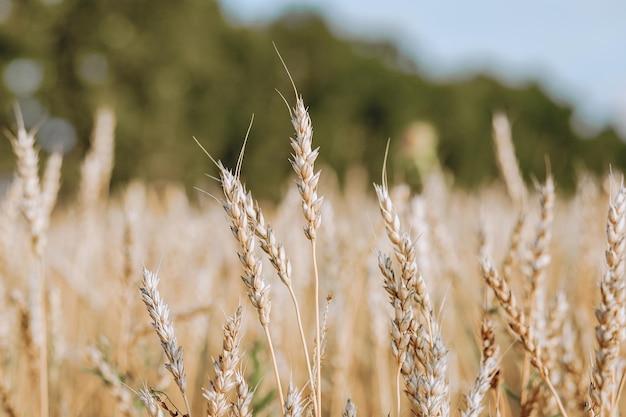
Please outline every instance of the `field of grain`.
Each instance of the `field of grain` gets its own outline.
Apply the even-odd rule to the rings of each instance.
[[[305,104],[297,94],[291,101],[294,130],[291,141],[294,179],[280,204],[258,203],[239,174],[245,151],[236,166],[227,167],[207,156],[206,171],[211,177],[193,199],[177,184],[150,185],[137,180],[109,194],[115,127],[115,114],[104,108],[97,113],[92,146],[82,165],[80,190],[75,201],[55,206],[62,157],[37,155],[34,133],[19,125],[9,136],[16,155],[15,177],[0,206],[0,352],[0,404],[7,416],[336,416],[563,415],[618,416],[625,365],[620,347],[626,327],[624,273],[626,194],[620,174],[605,179],[580,175],[578,193],[562,198],[548,171],[529,187],[520,179],[505,117],[494,116],[494,140],[504,180],[471,192],[454,189],[451,177],[435,167],[428,175],[422,193],[413,193],[404,184],[386,184],[385,155],[380,155],[381,180],[373,187],[358,169],[349,172],[342,187],[330,169],[315,167],[317,150]]]

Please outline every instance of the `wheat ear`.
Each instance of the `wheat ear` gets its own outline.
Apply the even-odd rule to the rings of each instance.
[[[241,357],[240,348],[240,338],[239,333],[241,326],[242,309],[240,305],[233,316],[229,318],[223,327],[224,335],[222,353],[217,360],[213,359],[213,366],[215,373],[215,378],[210,381],[209,387],[203,389],[203,396],[207,401],[207,413],[209,417],[219,417],[227,414],[229,410],[228,398],[228,394],[237,384],[235,377],[238,364]]]
[[[415,246],[409,234],[402,230],[399,217],[390,198],[386,175],[386,160],[387,156],[385,156],[385,162],[383,168],[383,177],[381,185],[374,185],[378,200],[379,207],[385,226],[388,238],[394,249],[394,253],[397,261],[401,267],[401,281],[405,283],[405,286],[413,292],[413,297],[420,307],[424,315],[428,316],[432,315],[432,304],[423,279],[417,267]],[[433,331],[430,327],[428,331],[432,338]]]
[[[277,54],[292,84],[296,100],[296,106],[292,109],[288,106],[295,135],[290,140],[293,152],[290,162],[297,176],[297,187],[301,196],[303,213],[305,218],[304,234],[311,243],[311,254],[313,267],[315,320],[315,344],[318,348],[315,353],[315,363],[314,367],[317,371],[315,376],[316,398],[314,405],[317,417],[321,417],[321,355],[319,347],[321,343],[319,284],[319,277],[316,252],[317,230],[321,223],[321,208],[323,201],[323,197],[318,197],[317,190],[321,171],[315,172],[314,164],[319,152],[319,148],[312,149],[312,139],[313,133],[311,119],[302,97],[298,92],[292,77],[275,44],[274,46]]]
[[[626,247],[626,189],[622,185],[610,204],[607,219],[607,248],[605,254],[606,270],[600,284],[601,300],[600,305],[596,312],[598,323],[596,327],[596,339],[598,344],[595,356],[595,362],[592,372],[592,381],[590,391],[589,409],[592,415],[604,415],[606,409],[609,413],[605,415],[613,415],[617,405],[617,388],[619,379],[617,363],[625,320],[625,310],[624,255]]]
[[[524,226],[526,222],[526,213],[523,211],[518,214],[515,224],[509,236],[509,245],[502,263],[503,279],[510,281],[513,271],[513,269],[519,261],[519,253],[522,239],[521,239]]]
[[[15,225],[20,213],[22,190],[22,183],[18,176],[14,176],[0,203],[0,273],[7,272],[9,253],[9,248],[13,245],[15,233]]]
[[[414,408],[421,408],[419,385],[424,380],[410,380],[416,368],[415,359],[409,349],[414,335],[421,331],[414,316],[412,304],[414,299],[420,307],[424,317],[430,316],[433,308],[423,280],[418,271],[414,246],[409,234],[402,230],[400,220],[389,195],[386,179],[386,156],[383,168],[383,185],[375,185],[380,211],[384,222],[388,237],[394,249],[395,257],[401,269],[399,280],[394,273],[390,256],[379,253],[379,268],[384,278],[384,287],[390,297],[390,301],[395,311],[394,319],[392,321],[392,350],[397,362],[396,377],[396,410],[397,416],[401,416],[400,403],[400,377],[404,377],[407,387],[407,394],[411,400]],[[427,319],[428,340],[432,340],[433,331],[432,321]]]
[[[391,265],[391,259],[387,256],[379,256],[379,266],[384,277],[385,286],[396,311],[396,317],[393,322],[392,345],[404,349],[408,339],[408,355],[402,360],[399,350],[393,352],[398,362],[398,372],[405,378],[406,392],[413,406],[413,412],[420,416],[449,416],[449,384],[447,380],[447,351],[442,341],[439,326],[433,314],[432,304],[416,262],[416,249],[409,233],[403,229],[398,215],[389,195],[386,174],[386,159],[388,151],[387,145],[381,185],[375,185],[380,211],[397,261],[401,269],[400,280],[395,279]],[[415,301],[420,308],[425,324],[417,325],[417,321],[412,321],[410,300]],[[400,416],[399,401],[396,410]]]
[[[510,122],[505,114],[500,112],[495,112],[492,120],[493,132],[493,141],[495,145],[497,161],[509,195],[514,204],[518,207],[524,207],[527,197],[527,190],[519,168],[512,139]]]
[[[547,175],[545,186],[539,187],[540,197],[540,219],[537,226],[535,239],[531,248],[528,264],[529,268],[528,275],[530,286],[528,314],[528,325],[531,333],[536,333],[535,337],[537,341],[543,340],[545,335],[545,291],[544,284],[546,271],[551,261],[549,248],[551,240],[551,231],[555,198],[554,183],[551,175]],[[522,404],[526,399],[526,388],[530,375],[530,365],[527,351],[525,355],[522,376]],[[540,344],[537,349],[541,350],[543,346]]]
[[[505,312],[509,326],[514,333],[520,340],[524,348],[530,357],[530,363],[538,370],[541,377],[551,392],[563,417],[567,417],[568,415],[550,379],[550,374],[549,370],[545,365],[540,354],[537,342],[531,331],[526,315],[519,306],[507,282],[502,279],[490,260],[484,257],[481,261],[482,274],[487,284],[493,291],[499,303]]]
[[[147,413],[149,417],[163,417],[162,411],[160,407],[152,392],[146,387],[142,387],[137,393],[137,395],[144,405]]]
[[[221,161],[215,161],[198,140],[194,138],[198,145],[218,168],[223,193],[225,198],[222,204],[230,222],[230,228],[240,248],[238,255],[244,270],[244,274],[241,278],[247,289],[248,298],[257,312],[260,323],[264,331],[270,352],[274,373],[280,400],[281,414],[285,416],[284,401],[284,396],[272,339],[269,329],[271,302],[269,296],[270,286],[265,283],[262,276],[262,263],[255,253],[255,243],[253,227],[248,218],[248,212],[251,208],[246,206],[249,200],[244,187],[240,180],[240,173],[245,147],[245,142],[238,159],[236,169],[234,173],[224,167]],[[246,135],[246,142],[251,128],[252,122]]]
[[[384,288],[390,296],[390,301],[394,309],[394,318],[392,321],[392,329],[391,333],[393,354],[396,359],[396,415],[400,417],[401,395],[400,379],[402,374],[408,375],[410,372],[411,365],[408,361],[408,351],[411,333],[415,331],[416,323],[413,317],[413,313],[411,303],[413,292],[412,288],[408,288],[405,282],[396,278],[393,271],[391,258],[384,254],[379,252],[378,258],[379,268],[384,278]]]
[[[183,397],[188,415],[190,415],[190,408],[186,392],[186,376],[184,368],[183,355],[182,347],[178,346],[173,325],[169,318],[169,309],[161,297],[158,288],[159,279],[157,273],[153,273],[144,267],[143,272],[142,288],[140,288],[142,299],[152,320],[152,324],[158,336],[165,354],[169,362],[165,364],[166,369],[171,373]]]
[[[304,233],[311,243],[311,255],[313,262],[314,294],[316,332],[315,337],[315,345],[320,347],[320,331],[319,278],[316,249],[317,230],[321,223],[321,207],[324,197],[318,197],[317,190],[320,172],[314,173],[314,163],[318,155],[319,148],[312,150],[312,133],[311,120],[302,98],[297,96],[296,105],[292,113],[292,122],[295,129],[295,138],[291,138],[291,145],[294,151],[291,161],[292,166],[298,177],[297,184],[302,200],[302,207],[305,219]],[[321,363],[320,350],[318,347],[315,358],[317,398],[317,416],[321,417]]]
[[[37,346],[32,336],[32,318],[22,294],[17,289],[8,296],[8,302],[15,307],[19,320],[19,330],[21,342],[27,358],[29,367],[29,374],[33,381],[37,381],[39,369],[37,368],[38,362],[38,351]]]
[[[35,147],[35,132],[26,130],[19,106],[15,106],[17,125],[17,132],[15,136],[8,134],[10,140],[17,159],[17,176],[22,186],[21,212],[26,220],[30,230],[32,252],[35,257],[35,272],[30,280],[30,291],[33,338],[39,347],[39,358],[40,408],[41,416],[49,416],[48,369],[48,346],[46,310],[45,306],[46,292],[46,284],[43,269],[43,256],[45,245],[45,230],[48,220],[44,213],[42,199],[42,194],[38,171],[39,160],[38,153]]]
[[[116,401],[116,407],[121,411],[124,416],[133,416],[132,403],[132,397],[131,392],[126,385],[123,384],[117,371],[106,359],[104,354],[100,348],[93,346],[89,346],[87,351],[89,362],[93,365],[103,381],[109,388]]]
[[[220,174],[220,179],[225,199],[223,203],[224,209],[229,217],[231,230],[240,248],[239,258],[244,270],[243,282],[247,289],[248,298],[257,312],[260,323],[264,331],[267,340],[280,399],[281,414],[285,414],[283,393],[271,335],[269,329],[271,302],[269,296],[270,287],[262,278],[262,263],[255,253],[255,241],[252,229],[246,213],[246,194],[244,188],[239,179],[240,158],[236,174],[226,169],[219,160],[217,164]]]
[[[252,409],[251,404],[253,396],[253,391],[250,390],[246,381],[243,375],[240,371],[235,371],[235,386],[236,402],[232,404],[231,409],[233,417],[252,417]]]
[[[498,384],[499,362],[499,349],[495,342],[491,320],[484,314],[481,327],[482,355],[478,374],[471,390],[465,397],[466,403],[466,408],[460,412],[462,417],[478,417],[482,410],[482,401],[488,390]]]
[[[342,417],[357,417],[357,412],[356,407],[349,397],[346,403],[345,408],[342,414]]]
[[[285,411],[285,417],[305,417],[305,408],[303,404],[302,395],[300,391],[290,381],[284,407]]]

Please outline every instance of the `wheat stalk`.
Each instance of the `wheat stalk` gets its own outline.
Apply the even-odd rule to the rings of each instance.
[[[116,125],[116,119],[114,114],[109,108],[101,108],[96,111],[93,133],[91,140],[91,147],[84,159],[81,169],[81,178],[79,194],[79,199],[84,214],[91,213],[97,205],[99,200],[108,194],[108,187],[112,171],[114,154],[114,133]]]

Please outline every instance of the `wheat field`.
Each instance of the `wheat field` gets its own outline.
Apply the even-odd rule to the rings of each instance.
[[[34,133],[26,130],[16,109],[17,129],[8,135],[15,152],[15,174],[0,206],[0,335],[0,405],[7,416],[383,416],[577,416],[618,416],[623,407],[624,357],[620,350],[625,326],[624,249],[626,190],[618,173],[603,179],[581,174],[575,196],[561,196],[548,171],[530,187],[520,178],[506,117],[494,115],[494,145],[503,180],[470,192],[453,188],[451,176],[436,168],[427,174],[422,192],[414,194],[407,185],[386,183],[386,155],[380,155],[381,180],[372,187],[361,170],[351,170],[342,186],[329,168],[320,173],[311,122],[305,103],[296,91],[290,114],[295,133],[284,144],[292,147],[293,182],[280,203],[258,202],[239,174],[245,159],[244,149],[236,166],[227,167],[207,155],[208,177],[192,199],[179,184],[147,184],[137,179],[109,194],[113,160],[115,116],[109,109],[98,110],[90,150],[82,164],[80,189],[75,200],[56,205],[62,155],[38,155]]]

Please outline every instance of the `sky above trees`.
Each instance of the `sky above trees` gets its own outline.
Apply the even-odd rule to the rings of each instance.
[[[423,2],[404,0],[383,2],[374,0],[219,0],[233,19],[261,23],[274,19],[287,9],[307,8],[317,10],[326,17],[336,31],[344,36],[389,39],[418,61],[425,74],[432,78],[443,79],[457,78],[485,70],[511,86],[520,85],[530,79],[538,80],[558,100],[563,100],[575,106],[577,118],[590,127],[600,127],[606,123],[613,123],[626,138],[626,8],[626,2],[615,0],[603,0],[595,2],[559,0],[552,1],[532,0],[514,3],[494,0]]]

